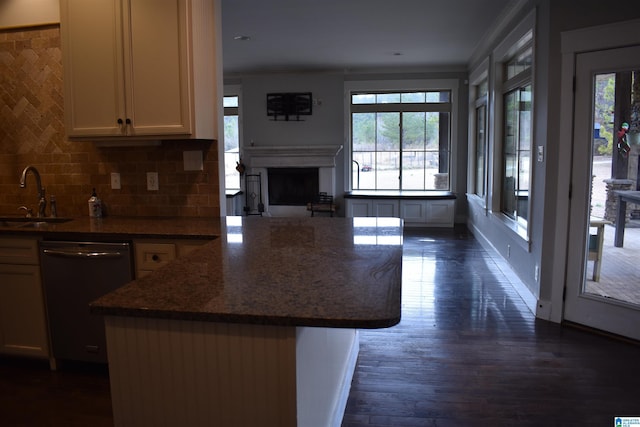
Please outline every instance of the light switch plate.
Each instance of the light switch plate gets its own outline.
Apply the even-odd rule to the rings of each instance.
[[[158,178],[158,173],[156,172],[147,172],[147,190],[152,191],[156,191],[159,189]]]
[[[183,151],[183,162],[185,171],[199,171],[203,170],[203,160],[202,151]]]
[[[111,189],[121,189],[121,185],[120,174],[116,172],[112,172],[111,175]]]

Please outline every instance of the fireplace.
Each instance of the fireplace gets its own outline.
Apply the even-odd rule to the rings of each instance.
[[[342,145],[305,145],[303,146],[253,146],[244,148],[244,158],[251,174],[260,174],[263,188],[265,214],[272,216],[304,216],[309,215],[305,207],[321,192],[336,196],[336,156],[342,149]]]
[[[319,177],[318,168],[311,167],[309,168],[267,168],[268,194],[269,205],[304,206],[314,200],[319,192]]]

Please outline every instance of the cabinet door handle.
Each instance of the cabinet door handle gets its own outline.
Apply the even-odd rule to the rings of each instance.
[[[160,259],[160,257],[156,254],[155,253],[152,257],[152,259],[154,262],[158,262]]]
[[[125,122],[127,126],[128,125],[131,125],[132,123],[132,122],[130,118],[127,118]]]
[[[118,125],[122,126],[121,125],[123,124],[123,120],[120,118],[118,118],[117,121]]]

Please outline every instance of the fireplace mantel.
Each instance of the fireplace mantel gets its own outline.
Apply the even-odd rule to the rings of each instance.
[[[247,166],[254,168],[283,167],[335,167],[335,157],[342,149],[343,145],[308,145],[306,146],[252,146],[243,148],[247,158]]]

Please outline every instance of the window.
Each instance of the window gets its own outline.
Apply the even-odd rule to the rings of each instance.
[[[531,170],[532,118],[532,76],[533,42],[532,31],[528,31],[512,49],[512,54],[503,62],[502,79],[502,120],[503,124],[502,135],[502,186],[500,206],[501,212],[526,229],[528,221]]]
[[[236,171],[236,166],[240,159],[239,154],[240,137],[239,136],[239,96],[224,96],[223,100],[224,114],[224,156],[225,178],[225,188],[231,190],[240,189],[240,174]]]
[[[506,93],[504,103],[505,109],[503,153],[503,181],[504,189],[502,196],[501,211],[511,218],[526,225],[528,214],[528,207],[531,161],[530,151],[531,143],[531,84],[515,89]]]
[[[488,146],[487,123],[488,93],[488,82],[485,77],[478,85],[475,85],[474,120],[475,126],[474,133],[474,171],[475,169],[473,188],[473,193],[484,199],[486,195],[487,175],[487,160]]]
[[[536,50],[535,41],[536,13],[535,9],[527,14],[493,50],[489,84],[489,128],[490,132],[488,173],[487,190],[488,210],[509,229],[517,235],[526,250],[530,251],[531,229],[530,224],[532,207],[534,203],[532,188],[535,164],[531,156],[534,143],[534,128],[535,54]]]
[[[351,115],[351,189],[356,190],[450,190],[449,173],[451,138],[452,90],[412,90],[408,91],[351,91],[350,111]]]

